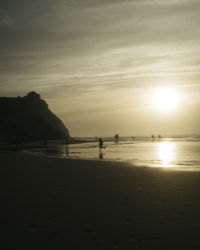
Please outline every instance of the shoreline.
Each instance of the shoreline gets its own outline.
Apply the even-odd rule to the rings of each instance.
[[[200,195],[199,191],[200,181],[200,172],[162,171],[162,169],[142,167],[134,167],[121,162],[109,162],[97,160],[67,159],[53,158],[11,153],[5,153],[1,152],[0,157],[1,161],[0,176],[2,204],[3,210],[1,217],[2,226],[4,230],[2,243],[7,246],[3,249],[15,249],[19,247],[23,249],[114,249],[151,249],[155,250],[166,249],[200,249]]]
[[[184,172],[188,173],[193,172],[193,173],[198,172],[200,172],[200,170],[196,168],[188,169],[180,168],[173,166],[168,167],[158,166],[150,166],[138,164],[134,164],[127,160],[128,161],[123,160],[107,158],[99,159],[101,158],[90,158],[85,157],[81,158],[82,157],[65,156],[50,154],[49,155],[44,153],[33,152],[19,149],[15,150],[0,150],[0,155],[5,153],[6,154],[15,154],[23,156],[42,157],[49,159],[55,158],[56,159],[70,160],[79,161],[93,162],[98,164],[100,162],[111,164],[121,165],[125,165],[126,167],[144,169],[149,169],[167,172],[167,171],[172,172]],[[53,148],[55,147],[53,146],[51,147]],[[46,145],[45,148],[47,148]]]

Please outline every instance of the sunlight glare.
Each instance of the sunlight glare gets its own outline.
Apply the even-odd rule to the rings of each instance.
[[[160,88],[156,90],[153,96],[153,104],[154,108],[163,111],[171,111],[175,109],[176,108],[179,101],[179,96],[177,92],[174,88],[166,87],[164,88]]]
[[[175,155],[174,157],[174,145],[173,143],[168,141],[165,141],[158,144],[158,154],[159,160],[161,160],[162,165],[160,166],[165,167],[172,167],[172,165],[171,164],[174,159]]]

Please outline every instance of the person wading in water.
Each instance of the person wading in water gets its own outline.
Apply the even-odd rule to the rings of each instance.
[[[99,140],[99,149],[105,148],[104,149],[106,148],[103,146],[103,141],[100,137]]]

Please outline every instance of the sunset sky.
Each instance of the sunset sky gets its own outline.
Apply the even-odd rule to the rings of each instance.
[[[72,136],[103,136],[116,134],[125,135],[180,133],[200,133],[200,17],[200,0],[192,0],[99,0],[0,0],[0,96],[22,96],[33,90],[39,93],[48,103],[50,108],[67,126]],[[169,103],[177,99],[173,107],[161,108],[168,103],[162,104],[160,100],[164,100],[163,92],[169,96]],[[171,92],[173,96],[170,101]]]

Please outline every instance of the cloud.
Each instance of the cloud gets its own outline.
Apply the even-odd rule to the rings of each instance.
[[[110,124],[110,131],[119,124],[127,129],[127,123],[130,124],[130,129],[135,126],[141,127],[146,125],[145,100],[145,92],[150,92],[154,87],[164,85],[173,85],[189,94],[191,103],[198,102],[200,67],[200,32],[199,28],[200,24],[199,13],[200,7],[199,0],[133,0],[129,1],[113,0],[38,0],[30,1],[24,0],[16,1],[2,0],[4,12],[0,11],[0,89],[1,95],[8,95],[12,96],[23,95],[32,90],[38,91],[54,111],[59,114],[66,123],[70,122],[72,133],[78,132],[82,127],[90,132],[102,129],[101,123]],[[141,109],[143,114],[142,122],[137,122],[141,115]],[[78,126],[77,131],[73,130],[74,126]],[[86,121],[86,113],[90,123]],[[18,28],[11,29],[14,25]]]
[[[176,0],[164,1],[159,0],[121,1],[84,0],[74,1],[54,0],[41,2],[36,0],[30,4],[23,0],[23,5],[15,5],[14,20],[17,20],[18,30],[4,31],[0,42],[1,78],[11,86],[14,80],[19,81],[18,85],[25,88],[29,86],[53,89],[62,94],[64,89],[68,90],[93,91],[109,88],[122,85],[133,86],[130,82],[137,78],[192,74],[198,74],[200,70],[199,41],[200,33],[198,28],[200,24],[199,17],[199,6],[198,1],[180,1]]]

